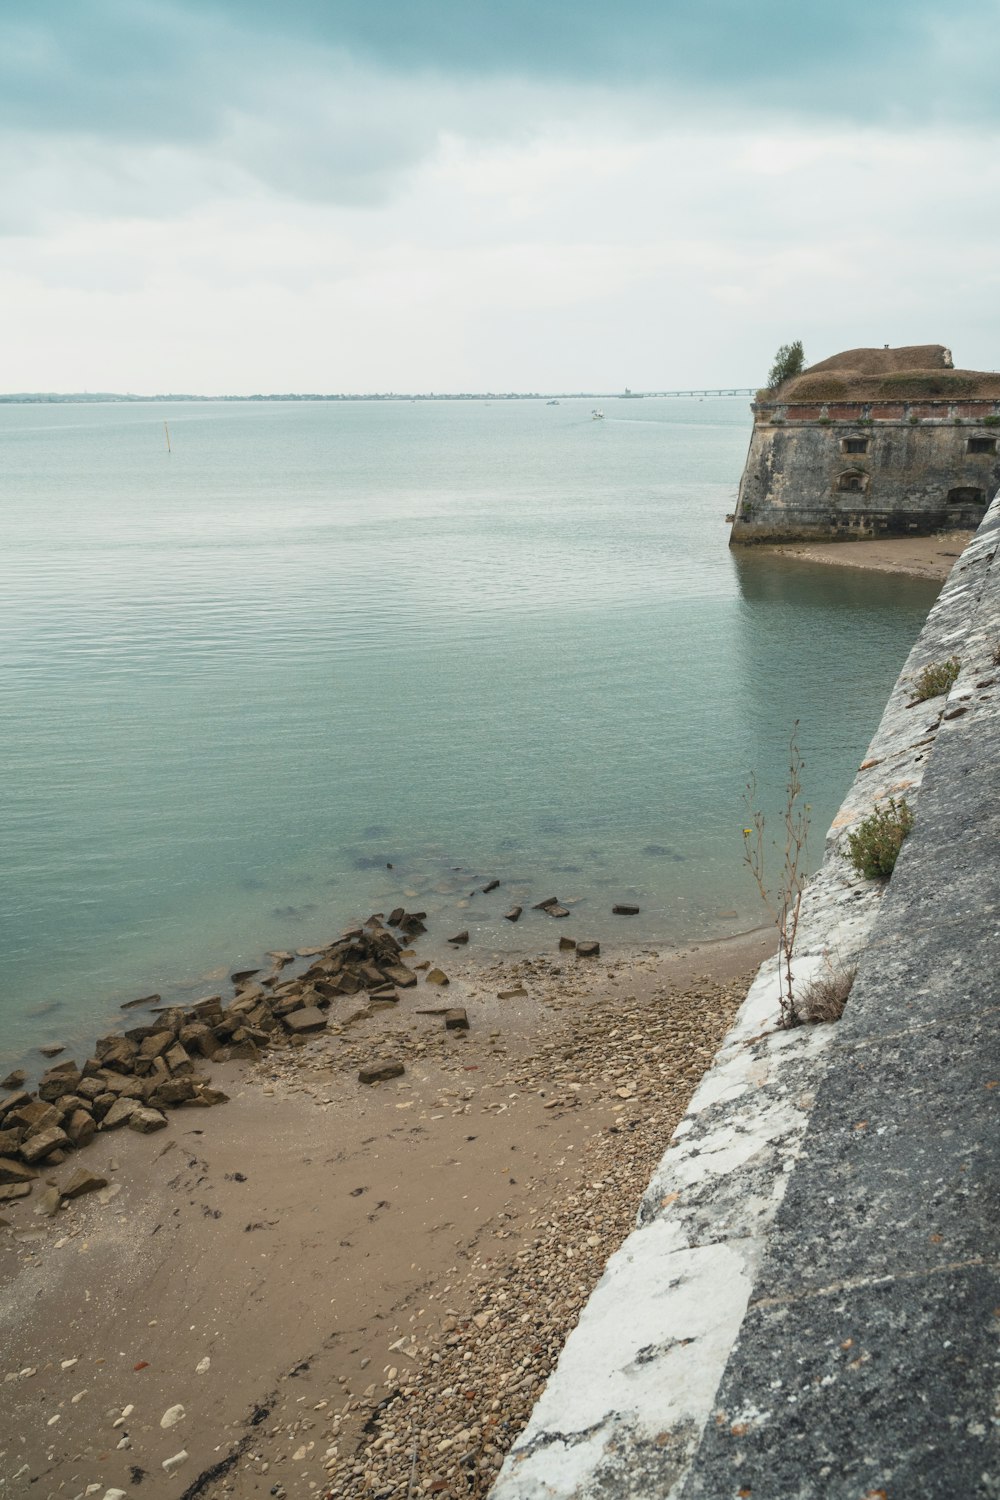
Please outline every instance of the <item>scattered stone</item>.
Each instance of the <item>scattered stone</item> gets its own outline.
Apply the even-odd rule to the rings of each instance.
[[[51,1185],[43,1191],[36,1206],[35,1212],[48,1217],[52,1217],[58,1212],[62,1199],[59,1188]]]
[[[37,1092],[40,1098],[49,1102],[57,1100],[61,1095],[73,1092],[82,1080],[82,1073],[71,1060],[56,1065],[45,1072],[39,1081]]]
[[[498,998],[502,1000],[526,997],[528,992],[522,985],[516,987],[498,992]]]
[[[283,1018],[283,1022],[286,1028],[295,1035],[302,1035],[323,1030],[327,1025],[327,1016],[315,1006],[305,1006],[286,1014]]]
[[[0,1087],[15,1090],[22,1088],[27,1076],[25,1070],[21,1069],[15,1069],[2,1080],[0,1080]]]
[[[5,1128],[23,1126],[29,1133],[35,1133],[60,1123],[59,1111],[49,1103],[29,1097],[27,1103],[7,1112],[5,1119]]]
[[[230,1096],[222,1090],[208,1086],[202,1086],[190,1100],[186,1101],[185,1107],[208,1107],[218,1105],[229,1101]]]
[[[119,1007],[124,1010],[127,1010],[147,1005],[159,1004],[162,997],[158,994],[151,995],[137,998],[124,1003]]]
[[[390,1079],[405,1074],[405,1068],[403,1062],[393,1061],[384,1061],[370,1064],[362,1067],[359,1072],[359,1082],[366,1084],[372,1084]]]
[[[0,1185],[0,1203],[11,1202],[30,1195],[32,1188],[32,1181],[25,1181],[21,1182],[11,1182]]]
[[[44,1160],[63,1147],[71,1145],[69,1139],[60,1126],[51,1126],[29,1137],[21,1144],[20,1153],[24,1161],[30,1164]]]
[[[577,946],[576,940],[565,936],[560,936],[559,941],[559,949],[565,951],[574,950]]]
[[[38,1047],[38,1051],[46,1058],[57,1056],[65,1050],[65,1045],[58,1043],[52,1043]]]
[[[64,1183],[61,1190],[63,1199],[72,1200],[94,1191],[107,1187],[108,1183],[107,1178],[94,1173],[83,1167],[77,1165]]]
[[[499,879],[493,879],[481,888],[483,893],[489,893],[498,888],[500,884]]]
[[[545,911],[549,908],[558,905],[559,901],[558,897],[554,896],[537,903],[531,909]]]
[[[593,940],[586,941],[577,941],[576,953],[580,957],[595,957],[600,955],[600,942]]]
[[[173,1427],[184,1418],[186,1414],[183,1405],[178,1403],[168,1408],[161,1417],[159,1426],[163,1429],[169,1429]]]
[[[20,1090],[5,1101],[0,1101],[0,1119],[4,1119],[14,1111],[33,1102],[30,1093]]]
[[[387,965],[384,970],[384,977],[396,986],[403,988],[411,987],[417,984],[417,977],[413,970],[402,964]]]
[[[504,918],[512,923],[517,921],[522,913],[523,909],[521,905],[516,905],[504,914]]]
[[[425,977],[427,982],[435,984],[439,986],[447,986],[450,982],[449,977],[438,967],[429,969]]]
[[[466,1031],[471,1028],[465,1008],[456,1007],[445,1011],[445,1026],[447,1030],[460,1031]]]
[[[194,1071],[193,1063],[185,1048],[178,1042],[166,1050],[164,1058],[172,1074],[188,1074]]]
[[[237,986],[244,983],[260,972],[257,967],[233,972],[230,976],[232,983]]]
[[[129,1128],[139,1133],[147,1134],[152,1133],[167,1126],[167,1121],[164,1115],[156,1109],[137,1104],[127,1122]]]
[[[87,1110],[80,1108],[71,1112],[64,1125],[65,1130],[72,1144],[78,1149],[82,1149],[93,1139],[97,1132],[97,1124],[93,1117]]]
[[[189,1101],[195,1097],[196,1091],[194,1082],[190,1077],[169,1078],[156,1085],[146,1103],[161,1110],[165,1107],[176,1107]]]
[[[630,916],[639,914],[641,908],[637,905],[621,903],[613,905],[612,911],[614,915],[619,915]]]
[[[165,1473],[169,1474],[174,1472],[178,1468],[187,1460],[189,1456],[186,1450],[182,1449],[176,1454],[163,1461],[161,1466]]]
[[[126,1097],[119,1097],[104,1115],[101,1124],[103,1130],[112,1130],[123,1127],[130,1121],[133,1111],[138,1107],[136,1099]],[[100,1101],[95,1101],[95,1114],[97,1111],[97,1105]]]
[[[195,1368],[195,1374],[202,1375],[209,1371],[211,1364],[211,1360],[209,1356],[204,1356],[198,1363]]]
[[[456,935],[447,939],[448,943],[455,945],[463,945],[469,943],[469,930],[464,930]]]
[[[554,904],[545,908],[548,915],[554,918],[561,918],[568,917],[570,913],[567,907],[558,904]]]

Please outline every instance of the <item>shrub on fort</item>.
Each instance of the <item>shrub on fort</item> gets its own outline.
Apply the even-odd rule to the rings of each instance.
[[[876,805],[873,812],[859,824],[857,830],[848,836],[849,857],[856,870],[867,879],[888,879],[894,869],[903,841],[912,829],[914,822],[914,815],[906,800],[889,797],[884,805]]]
[[[768,378],[767,384],[769,391],[774,389],[788,379],[801,373],[804,367],[804,356],[802,342],[798,340],[792,343],[780,346],[775,356]]]
[[[957,679],[960,669],[960,661],[955,655],[945,661],[927,665],[915,680],[913,703],[920,703],[949,692]]]
[[[856,975],[856,967],[844,968],[831,968],[829,972],[818,977],[808,984],[798,998],[796,1006],[798,1016],[803,1023],[810,1024],[831,1023],[841,1018]]]
[[[982,425],[989,427],[996,427],[1000,426],[1000,415],[992,414],[982,417]]]

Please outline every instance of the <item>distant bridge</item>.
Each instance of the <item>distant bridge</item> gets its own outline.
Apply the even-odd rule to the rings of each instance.
[[[717,389],[686,389],[651,391],[640,393],[634,393],[621,399],[638,399],[639,395],[655,397],[719,397],[752,396],[756,395],[757,388],[745,388],[730,387]]]

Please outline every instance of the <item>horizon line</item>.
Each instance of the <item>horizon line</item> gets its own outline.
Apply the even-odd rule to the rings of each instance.
[[[108,391],[26,391],[0,392],[0,403],[15,404],[71,403],[183,401],[200,402],[223,401],[353,401],[396,400],[404,401],[463,400],[641,399],[663,397],[743,396],[756,394],[759,387],[726,384],[718,387],[688,386],[672,389],[597,391],[467,391],[419,392],[385,391],[328,393],[303,391],[205,394],[186,392],[165,392],[150,394]]]

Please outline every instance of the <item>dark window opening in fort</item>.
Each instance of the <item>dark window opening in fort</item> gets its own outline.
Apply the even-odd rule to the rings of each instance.
[[[949,505],[985,506],[985,494],[983,490],[970,487],[956,487],[948,492],[947,501]]]
[[[867,488],[867,475],[856,471],[846,471],[839,476],[836,482],[836,489],[841,492],[857,493],[862,492]]]
[[[851,454],[863,454],[867,453],[868,447],[868,439],[864,437],[854,437],[842,439],[842,451]]]
[[[973,437],[968,439],[967,450],[970,454],[995,454],[997,450],[997,439],[993,437]]]

